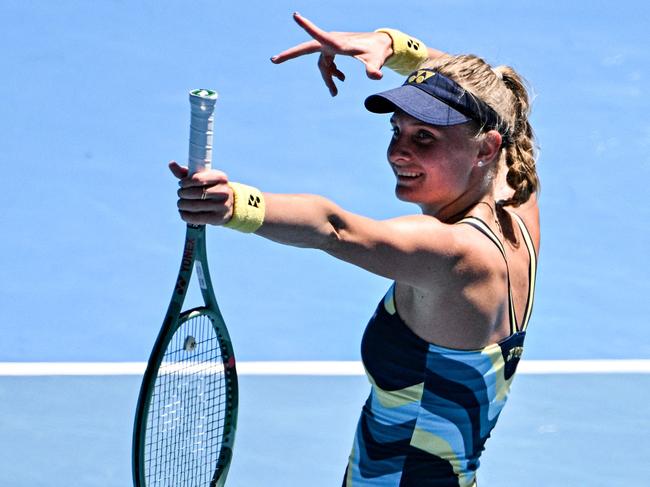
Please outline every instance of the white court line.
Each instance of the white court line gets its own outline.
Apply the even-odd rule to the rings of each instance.
[[[143,362],[0,362],[0,376],[107,376],[142,375],[147,365]],[[518,373],[525,374],[650,374],[650,359],[622,359],[620,360],[522,360],[518,368]],[[364,375],[364,370],[360,361],[246,361],[237,363],[238,375],[348,376],[357,376]]]

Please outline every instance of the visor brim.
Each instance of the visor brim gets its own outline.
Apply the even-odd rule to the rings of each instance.
[[[437,98],[414,86],[404,85],[397,88],[386,91],[367,97],[364,104],[369,111],[375,113],[391,113],[398,109],[417,119],[429,124],[446,126],[464,123],[472,119],[454,109]]]

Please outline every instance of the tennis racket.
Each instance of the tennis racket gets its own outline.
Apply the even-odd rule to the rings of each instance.
[[[213,292],[206,255],[205,226],[188,225],[179,273],[165,318],[149,359],[141,387],[136,411],[133,439],[133,478],[135,487],[220,487],[224,485],[231,459],[236,426],[238,390],[234,356],[230,338]],[[213,112],[217,96],[216,92],[208,90],[195,90],[190,92],[191,114],[189,162],[189,173],[211,168]],[[194,267],[205,305],[181,311]]]

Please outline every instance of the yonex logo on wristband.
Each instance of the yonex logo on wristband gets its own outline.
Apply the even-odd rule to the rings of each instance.
[[[261,198],[258,196],[253,195],[249,195],[248,201],[248,205],[257,208],[259,208],[259,206],[261,202]]]
[[[412,49],[416,50],[420,49],[419,48],[420,43],[413,39],[411,39],[409,38],[407,42],[407,46]]]
[[[223,225],[226,227],[241,231],[245,233],[250,233],[254,232],[262,226],[264,220],[265,210],[265,203],[263,194],[257,188],[234,182],[228,183],[232,190],[234,199],[232,216],[228,222]]]

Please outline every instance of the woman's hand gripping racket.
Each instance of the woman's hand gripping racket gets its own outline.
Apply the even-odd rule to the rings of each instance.
[[[238,391],[234,355],[228,332],[215,298],[208,268],[205,239],[205,226],[188,225],[180,269],[167,313],[147,365],[138,400],[133,437],[133,477],[135,487],[212,487],[224,485],[231,459],[236,426]],[[216,92],[208,90],[190,91],[191,113],[189,164],[189,174],[210,168],[212,155],[213,111],[217,96]],[[205,306],[182,311],[183,304],[194,266],[195,267]]]

